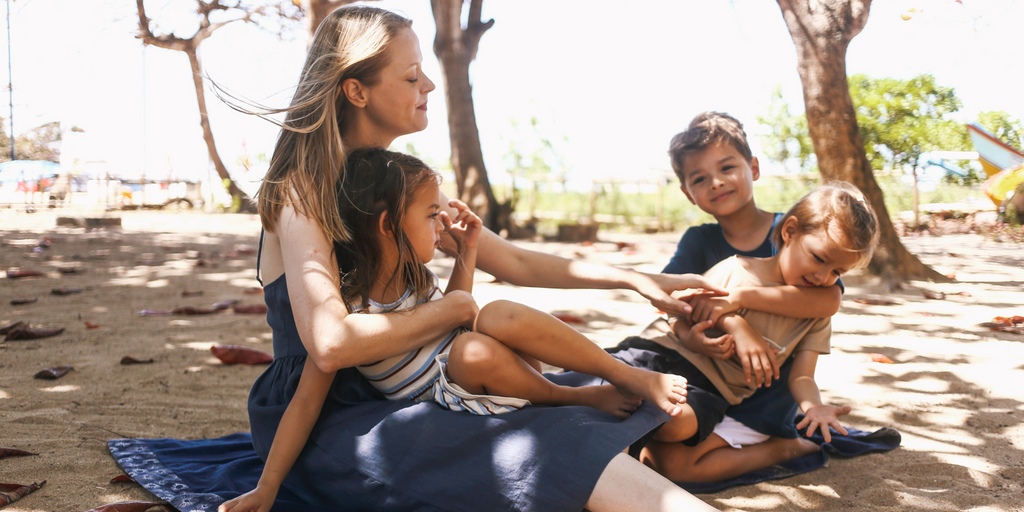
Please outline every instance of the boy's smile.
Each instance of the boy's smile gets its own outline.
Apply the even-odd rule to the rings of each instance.
[[[683,164],[683,173],[685,180],[681,188],[688,199],[702,210],[718,217],[731,215],[753,201],[753,183],[759,176],[759,169],[756,157],[748,163],[734,146],[724,141],[720,141],[695,154],[685,157]]]

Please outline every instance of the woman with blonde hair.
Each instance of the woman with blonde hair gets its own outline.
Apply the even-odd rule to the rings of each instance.
[[[307,440],[283,475],[268,467],[261,477],[273,479],[312,505],[368,510],[666,510],[711,508],[622,452],[669,416],[648,403],[624,420],[588,407],[531,407],[496,418],[449,412],[429,402],[388,401],[354,368],[413,350],[460,325],[472,327],[479,308],[468,293],[454,292],[409,311],[379,314],[349,314],[339,290],[339,270],[333,243],[350,240],[350,232],[339,212],[336,197],[347,153],[355,148],[388,147],[396,137],[426,129],[427,96],[435,86],[421,71],[422,54],[409,20],[383,9],[350,5],[330,14],[316,33],[294,97],[286,115],[266,179],[258,195],[262,227],[259,264],[273,337],[275,362],[256,380],[248,401],[253,444],[261,459],[266,461],[280,423],[308,431],[282,437]],[[672,291],[693,287],[716,289],[699,277],[651,275],[591,265],[522,249],[485,230],[480,236],[477,266],[506,282],[520,285],[568,288],[627,288],[639,292],[664,310],[683,311],[687,306],[669,296]],[[562,385],[595,385],[600,379],[572,373],[546,376]],[[325,396],[309,396],[302,388],[319,379],[330,379]],[[314,424],[296,422],[292,414],[318,418]],[[238,512],[237,499],[221,508]]]

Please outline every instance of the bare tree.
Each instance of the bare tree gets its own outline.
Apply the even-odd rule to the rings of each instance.
[[[200,114],[200,122],[210,158],[213,163],[219,177],[223,180],[230,195],[240,199],[240,208],[244,211],[255,211],[254,206],[245,192],[238,188],[232,179],[218,153],[208,115],[203,78],[203,73],[198,51],[200,44],[212,35],[214,31],[228,24],[239,21],[246,22],[253,22],[253,16],[260,12],[259,8],[249,10],[238,3],[227,5],[220,0],[196,0],[199,18],[199,28],[191,37],[183,38],[170,33],[157,36],[150,29],[150,20],[145,14],[144,0],[137,0],[139,23],[139,30],[136,36],[144,44],[166,49],[184,52],[188,56]],[[215,23],[211,22],[210,15],[218,11],[234,13],[235,17]]]
[[[472,97],[472,87],[469,77],[469,66],[476,56],[480,40],[484,33],[493,26],[495,20],[481,21],[482,0],[469,0],[469,9],[466,27],[462,26],[462,11],[465,0],[430,0],[436,27],[434,51],[440,62],[447,107],[451,150],[451,163],[456,176],[458,198],[466,203],[473,211],[477,212],[488,227],[496,231],[510,228],[509,222],[511,211],[509,207],[498,203],[491,188],[484,163]]]
[[[821,174],[824,179],[847,181],[859,187],[879,215],[880,243],[868,268],[891,285],[906,279],[928,279],[945,282],[949,279],[925,265],[903,246],[893,226],[883,200],[883,194],[875,179],[871,165],[866,155],[850,94],[846,73],[846,54],[849,43],[866,26],[871,0],[777,0],[796,48],[799,74],[802,82],[808,126]]]

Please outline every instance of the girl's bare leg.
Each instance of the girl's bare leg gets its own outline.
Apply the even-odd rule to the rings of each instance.
[[[586,506],[587,510],[594,512],[626,511],[649,512],[676,511],[715,511],[716,509],[690,494],[668,480],[624,453],[620,453],[613,458],[602,473]]]
[[[748,472],[758,470],[818,451],[821,447],[805,438],[787,439],[773,437],[762,443],[746,446],[739,449],[733,448],[717,435],[713,434],[692,448],[677,442],[669,443],[652,441],[645,447],[641,455],[642,462],[673,481],[698,482],[713,482],[737,477]]]
[[[503,343],[481,333],[470,332],[462,334],[456,339],[448,356],[447,374],[456,383],[470,393],[523,398],[535,404],[556,406],[573,405],[589,406],[620,418],[627,418],[642,402],[638,397],[625,395],[612,385],[576,387],[556,385],[542,376],[539,371]]]
[[[476,324],[477,331],[497,339],[514,350],[534,357],[546,363],[566,369],[600,377],[626,391],[649,401],[671,415],[676,416],[681,413],[680,404],[685,402],[686,380],[679,376],[654,372],[632,367],[615,359],[586,337],[553,316],[517,303],[506,301],[495,301],[481,308]]]

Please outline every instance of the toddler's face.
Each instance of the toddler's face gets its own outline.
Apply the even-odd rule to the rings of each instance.
[[[756,157],[749,164],[740,153],[728,142],[720,141],[708,147],[696,154],[685,157],[683,163],[684,182],[681,189],[690,201],[704,211],[718,217],[731,215],[753,201],[753,182],[759,178],[759,169]]]
[[[795,230],[796,218],[790,217],[783,223],[783,234],[784,246],[779,252],[779,265],[785,284],[797,286],[830,286],[836,283],[840,276],[858,265],[862,254],[843,249],[848,245],[845,236],[837,229],[833,227],[828,234],[823,230],[811,233],[800,233]]]

